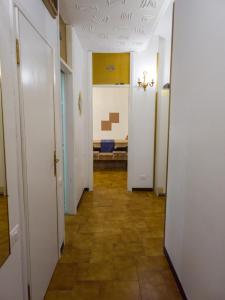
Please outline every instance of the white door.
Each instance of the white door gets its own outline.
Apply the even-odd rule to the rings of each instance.
[[[54,162],[55,140],[54,123],[53,60],[53,52],[50,47],[23,15],[19,12],[19,32],[20,54],[20,76],[21,98],[20,96],[23,154],[23,167],[25,182],[24,187],[26,198],[26,211],[28,227],[28,244],[30,272],[31,300],[42,300],[44,296],[58,259],[57,218],[56,179],[54,175]]]

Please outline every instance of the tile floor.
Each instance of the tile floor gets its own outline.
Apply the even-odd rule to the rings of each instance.
[[[8,201],[7,197],[4,197],[0,195],[0,268],[10,254],[10,244],[9,229],[8,210]]]
[[[58,264],[46,295],[45,300],[143,300],[173,300],[182,299],[180,295],[167,262],[163,254],[163,235],[164,221],[165,199],[155,197],[151,192],[136,192],[130,193],[126,191],[126,172],[116,171],[103,171],[94,173],[95,187],[93,194],[86,192],[83,196],[77,216],[66,216],[66,244],[62,258]]]

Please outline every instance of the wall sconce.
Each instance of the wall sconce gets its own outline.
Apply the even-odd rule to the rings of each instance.
[[[138,80],[138,87],[143,87],[143,88],[145,92],[148,86],[153,87],[155,83],[153,79],[152,80],[151,82],[146,82],[146,79],[147,73],[145,70],[143,73],[144,77],[143,75],[143,83],[140,79],[139,77]]]

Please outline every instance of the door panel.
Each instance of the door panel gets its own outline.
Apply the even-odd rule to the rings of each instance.
[[[21,94],[21,118],[23,142],[23,167],[25,181],[24,188],[26,197],[26,209],[28,228],[28,248],[30,256],[30,268],[31,290],[32,300],[42,300],[43,298],[58,259],[57,218],[56,179],[54,175],[54,159],[55,143],[54,122],[53,63],[53,51],[21,13],[19,13],[19,26],[20,60]]]

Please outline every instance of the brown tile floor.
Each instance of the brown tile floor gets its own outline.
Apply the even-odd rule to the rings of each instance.
[[[139,192],[127,193],[126,188],[126,172],[101,171],[94,174],[95,188],[93,193],[85,193],[76,216],[66,216],[66,246],[62,257],[56,268],[45,299],[50,300],[135,300],[172,300],[181,299],[180,295],[162,250],[163,244],[164,210],[166,200],[157,198],[151,192]]]
[[[9,230],[8,211],[8,201],[7,197],[4,197],[0,195],[0,266],[1,266],[10,254],[10,245]]]

